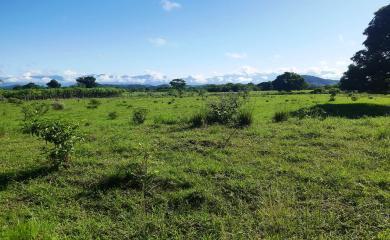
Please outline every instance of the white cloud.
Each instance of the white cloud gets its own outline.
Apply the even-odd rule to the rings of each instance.
[[[167,0],[162,0],[161,3],[162,8],[166,11],[171,11],[175,9],[180,9],[182,7],[179,3]]]
[[[252,74],[259,73],[259,70],[257,68],[250,66],[242,66],[240,70],[239,69],[239,73],[248,75]]]
[[[166,39],[159,37],[155,38],[150,38],[148,39],[149,43],[150,43],[155,46],[157,47],[161,47],[166,45],[169,42]]]
[[[233,53],[229,52],[224,55],[227,57],[233,59],[243,59],[247,58],[247,54],[245,53]]]

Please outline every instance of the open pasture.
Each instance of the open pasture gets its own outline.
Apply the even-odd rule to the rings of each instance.
[[[90,99],[76,99],[58,100],[64,108],[50,109],[45,117],[65,119],[78,123],[86,141],[77,144],[69,168],[53,169],[42,152],[45,142],[20,131],[23,118],[20,107],[30,102],[14,103],[0,102],[0,239],[19,239],[18,236],[31,236],[40,239],[246,239],[314,239],[388,239],[390,235],[390,96],[359,94],[353,101],[349,95],[337,95],[335,101],[329,101],[329,95],[317,94],[268,95],[252,92],[244,107],[253,112],[253,122],[250,127],[237,129],[221,125],[192,128],[186,121],[215,96],[188,96],[181,98],[158,95],[98,99],[97,107],[90,107]],[[327,113],[326,117],[289,115],[286,121],[273,122],[275,112],[293,112],[318,106]],[[142,124],[133,124],[132,113],[140,107],[147,109],[146,121]],[[48,105],[54,100],[44,100]]]

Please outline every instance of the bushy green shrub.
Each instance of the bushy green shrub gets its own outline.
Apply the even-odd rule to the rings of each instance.
[[[87,107],[87,108],[92,109],[99,108],[97,107],[102,104],[101,103],[99,100],[95,99],[91,99],[88,104]]]
[[[52,105],[52,109],[55,110],[63,110],[64,108],[64,104],[60,102],[56,101],[57,102],[53,102]]]
[[[73,153],[74,149],[74,145],[79,141],[83,140],[78,130],[78,125],[63,121],[59,120],[45,120],[42,119],[38,120],[34,120],[30,122],[26,122],[24,127],[25,131],[45,141],[53,144],[53,147],[47,151],[49,159],[51,160],[54,166],[58,167],[62,165],[66,166],[69,162],[71,153]]]
[[[118,116],[117,112],[113,111],[115,112],[111,112],[108,114],[108,118],[111,120],[113,120],[117,118]]]
[[[209,103],[207,107],[206,114],[206,120],[208,124],[212,124],[216,123],[220,124],[224,124],[224,125],[233,123],[236,118],[237,114],[239,113],[239,109],[242,104],[240,100],[238,95],[228,94],[230,95],[225,95],[223,96],[218,100]]]
[[[253,121],[253,113],[247,109],[241,109],[243,103],[239,97],[240,95],[232,94],[222,96],[220,99],[211,102],[207,104],[206,108],[190,117],[188,123],[193,127],[201,127],[206,125],[219,124],[226,125],[234,127],[240,127],[249,126]]]
[[[358,99],[359,98],[355,95],[352,95],[351,98],[352,101],[357,101]]]
[[[133,123],[138,124],[143,124],[145,122],[148,111],[147,109],[143,108],[137,108],[139,109],[135,109],[133,113],[133,118],[132,116]]]
[[[273,122],[280,122],[287,121],[289,117],[289,113],[285,111],[278,111],[280,112],[276,112],[273,117]]]
[[[30,121],[41,117],[46,114],[49,109],[49,105],[48,105],[44,103],[32,103],[30,104],[24,105],[21,110],[24,116],[24,121]]]

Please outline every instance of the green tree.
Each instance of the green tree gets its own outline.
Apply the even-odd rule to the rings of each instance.
[[[257,85],[260,89],[260,90],[264,91],[268,91],[273,90],[272,81],[267,81],[269,82],[262,82]]]
[[[352,90],[376,92],[386,92],[390,91],[390,4],[376,11],[375,16],[364,33],[367,37],[367,38],[364,42],[365,49],[359,51],[350,59],[354,62],[349,67],[347,72],[345,72],[340,82],[340,88],[344,90]]]
[[[283,74],[278,76],[272,83],[272,85],[273,89],[281,91],[301,90],[307,88],[308,84],[305,81],[303,77],[298,74],[291,72],[286,72]]]
[[[46,84],[48,88],[60,88],[61,86],[61,85],[57,80],[53,79],[51,81]]]
[[[182,95],[182,93],[186,86],[186,84],[185,80],[181,79],[173,79],[170,83],[171,87],[177,90],[178,91],[180,96]]]
[[[84,77],[80,77],[76,79],[77,82],[79,86],[81,86],[87,88],[93,88],[98,86],[98,84],[96,82],[96,78],[92,76],[82,76]]]

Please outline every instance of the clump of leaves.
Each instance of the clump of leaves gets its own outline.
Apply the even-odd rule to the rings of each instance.
[[[117,112],[113,111],[115,112],[111,112],[108,114],[108,118],[111,120],[113,120],[117,118],[118,116]]]
[[[355,102],[356,100],[357,102],[358,98],[356,95],[352,95],[351,98],[351,100]]]
[[[47,150],[47,154],[53,165],[57,167],[61,166],[65,166],[69,163],[71,154],[74,152],[74,147],[76,143],[83,140],[81,135],[78,130],[78,125],[60,120],[44,120],[35,120],[31,122],[27,122],[25,125],[25,130],[31,134],[47,142],[51,143],[53,147]]]
[[[91,99],[88,104],[87,107],[89,109],[94,109],[99,108],[97,107],[102,104],[101,103],[99,100],[95,99]]]
[[[207,105],[205,109],[199,112],[194,115],[189,119],[189,123],[194,127],[200,127],[206,125],[219,124],[236,127],[242,127],[247,126],[251,124],[253,120],[253,115],[251,111],[241,109],[243,102],[238,95],[235,94],[223,95],[220,99],[211,102]]]
[[[240,100],[238,95],[228,94],[230,95],[225,95],[220,98],[219,100],[211,102],[208,104],[206,112],[206,120],[208,124],[212,124],[216,123],[226,125],[234,122],[238,113],[239,113],[239,108],[241,107],[242,103]]]
[[[31,103],[33,104],[24,105],[21,110],[24,116],[24,121],[30,121],[41,117],[46,114],[49,109],[49,107],[47,104],[43,103]]]
[[[134,123],[138,125],[139,124],[143,124],[145,122],[148,111],[147,109],[143,108],[139,108],[134,110],[132,118],[133,122]]]
[[[53,102],[52,105],[53,110],[63,110],[64,108],[64,104],[60,102],[56,101],[57,102]]]
[[[289,117],[289,113],[285,111],[278,111],[280,112],[276,112],[273,117],[273,122],[282,122],[287,121]]]

